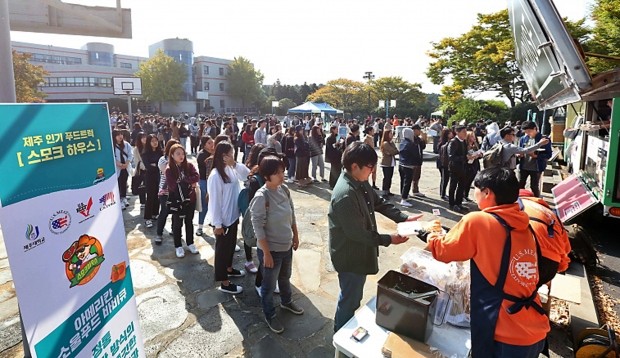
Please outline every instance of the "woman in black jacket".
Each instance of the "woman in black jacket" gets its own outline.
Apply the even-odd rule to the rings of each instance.
[[[153,225],[153,219],[156,218],[159,213],[159,202],[158,195],[160,175],[158,163],[163,154],[157,136],[153,134],[149,134],[142,155],[142,160],[146,169],[144,178],[146,199],[146,203],[144,213],[145,224],[147,228],[151,228]]]
[[[295,137],[294,137],[296,165],[295,173],[295,177],[298,182],[299,186],[305,186],[312,182],[308,174],[310,158],[310,150],[308,141],[305,137],[303,127],[300,125],[295,128]]]

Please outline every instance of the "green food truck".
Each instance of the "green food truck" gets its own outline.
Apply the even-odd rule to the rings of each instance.
[[[540,110],[554,110],[560,108],[566,115],[566,129],[564,133],[566,138],[565,155],[570,175],[552,189],[558,215],[564,224],[580,223],[591,216],[620,218],[620,168],[618,160],[620,153],[620,68],[592,76],[585,63],[583,53],[568,32],[552,0],[508,0],[508,10],[514,38],[516,59],[521,72],[537,105]]]

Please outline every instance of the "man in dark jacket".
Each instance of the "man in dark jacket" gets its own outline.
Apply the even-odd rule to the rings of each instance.
[[[535,197],[541,197],[541,191],[540,178],[546,167],[547,161],[552,155],[551,143],[549,142],[537,150],[526,154],[520,159],[519,169],[519,187],[524,190],[528,176],[530,179],[530,187]],[[519,147],[523,148],[532,147],[543,139],[542,134],[538,132],[536,124],[530,121],[524,121],[521,127],[526,134],[519,139]]]
[[[464,187],[466,184],[467,178],[465,170],[465,163],[467,160],[467,152],[465,140],[467,133],[467,127],[459,125],[455,127],[456,136],[450,140],[448,146],[449,170],[450,174],[449,195],[449,203],[451,210],[458,212],[463,212],[467,210],[462,206]]]
[[[401,200],[400,204],[405,207],[410,207],[413,205],[407,201],[412,184],[413,184],[413,194],[419,196],[425,196],[419,192],[418,184],[421,174],[421,168],[423,161],[423,151],[425,144],[419,136],[420,130],[420,125],[413,125],[417,130],[418,136],[415,135],[415,130],[406,127],[403,131],[403,140],[400,144],[399,149],[399,168],[400,178]]]
[[[396,235],[383,235],[378,233],[375,212],[379,212],[396,222],[411,221],[419,219],[422,215],[407,216],[388,201],[381,197],[371,188],[368,179],[377,163],[377,155],[374,149],[366,144],[354,142],[345,149],[342,160],[345,170],[340,176],[332,194],[328,216],[330,253],[333,266],[338,273],[340,292],[335,317],[335,331],[339,330],[351,318],[360,306],[366,275],[378,273],[378,247],[406,242],[409,238]]]
[[[341,161],[344,144],[344,138],[340,142],[338,139],[338,125],[332,124],[330,128],[330,133],[326,140],[325,159],[326,162],[330,163],[331,168],[330,171],[329,184],[330,188],[334,188],[339,177],[341,173],[342,167]]]

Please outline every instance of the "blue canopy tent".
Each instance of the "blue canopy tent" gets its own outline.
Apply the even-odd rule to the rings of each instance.
[[[288,109],[288,113],[320,113],[322,112],[320,108],[313,103],[311,102],[307,102],[293,108]]]
[[[334,114],[343,113],[343,112],[334,108],[328,104],[326,103],[314,103],[314,104],[322,110],[320,111],[328,114]]]
[[[335,114],[339,114],[343,113],[343,112],[334,108],[326,103],[321,103],[307,102],[295,107],[288,110],[289,113],[318,113]]]

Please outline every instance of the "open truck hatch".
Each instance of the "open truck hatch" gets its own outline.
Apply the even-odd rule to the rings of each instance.
[[[508,8],[510,21],[514,38],[516,59],[521,72],[539,109],[551,109],[581,100],[581,93],[590,90],[592,86],[592,80],[583,58],[563,23],[560,16],[551,0],[508,0]]]

